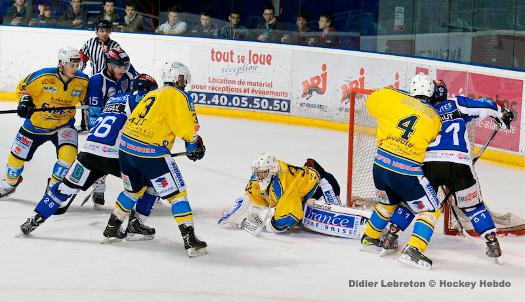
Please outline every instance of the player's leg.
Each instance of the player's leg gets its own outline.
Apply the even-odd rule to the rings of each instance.
[[[432,265],[432,261],[423,254],[427,247],[433,234],[434,229],[441,212],[437,195],[430,183],[424,176],[404,176],[404,179],[400,177],[396,187],[400,188],[397,192],[411,211],[416,213],[416,220],[412,234],[399,259],[401,262],[421,268],[429,269]]]
[[[52,141],[55,145],[57,149],[57,160],[53,168],[52,174],[49,181],[48,186],[49,188],[62,180],[75,160],[77,156],[78,134],[74,128],[70,127],[64,127],[57,131],[57,133],[52,136]]]
[[[384,256],[396,250],[399,246],[398,239],[398,233],[405,230],[411,223],[415,216],[413,212],[403,204],[400,204],[396,209],[392,216],[390,220],[390,224],[387,231],[383,237],[382,243],[381,245],[383,249],[380,256]]]
[[[6,171],[6,176],[0,182],[0,198],[3,198],[14,193],[17,187],[22,181],[22,174],[25,162],[30,161],[38,147],[49,140],[49,135],[36,134],[29,132],[22,128],[20,128],[12,145],[10,154],[8,156]]]
[[[105,199],[104,195],[106,188],[106,178],[107,177],[103,176],[94,183],[92,187],[93,187],[93,196],[92,194],[93,205],[95,209],[101,209],[102,207],[105,203]]]
[[[466,165],[456,164],[454,167],[454,174],[457,175],[456,198],[457,207],[468,217],[476,232],[483,238],[485,238],[487,247],[486,252],[486,256],[498,258],[502,255],[501,248],[496,235],[496,229],[495,224],[491,215],[484,205],[478,180],[472,167]]]
[[[171,205],[172,214],[179,227],[183,239],[186,252],[189,257],[194,257],[206,254],[207,252],[206,248],[207,246],[206,242],[199,240],[195,234],[194,227],[192,210],[187,197],[186,187],[180,171],[175,161],[172,157],[166,156],[165,157],[154,159],[141,159],[142,163],[142,167],[146,168],[146,174],[148,178],[160,197],[168,201]]]
[[[21,232],[27,235],[48,219],[51,216],[55,214],[60,210],[66,211],[70,201],[80,190],[84,191],[92,185],[94,181],[104,174],[103,169],[106,164],[104,161],[96,160],[97,156],[81,152],[76,160],[65,176],[63,180],[56,183],[48,190],[47,190],[42,198],[35,208],[33,216],[28,218],[25,223],[21,225]],[[93,165],[96,161],[97,165]]]
[[[128,223],[126,230],[126,240],[130,241],[145,240],[150,240],[154,238],[155,233],[155,229],[144,224],[144,223],[151,213],[154,206],[159,197],[157,193],[153,187],[148,187],[147,189],[137,202],[134,210],[131,211]]]
[[[374,184],[376,188],[376,192],[379,202],[375,207],[373,212],[365,227],[364,233],[361,239],[362,246],[366,248],[377,248],[381,246],[380,238],[383,232],[394,212],[401,200],[394,191],[390,188],[388,183],[389,171],[374,164],[373,169]]]

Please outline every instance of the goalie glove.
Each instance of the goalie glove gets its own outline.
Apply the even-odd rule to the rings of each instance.
[[[253,206],[250,210],[250,212],[247,217],[243,220],[241,225],[242,229],[254,236],[256,236],[263,230],[267,227],[272,227],[266,231],[270,231],[274,228],[271,226],[271,220],[275,211],[275,208],[269,208],[257,206]]]
[[[510,129],[510,125],[511,123],[515,118],[513,112],[502,106],[498,106],[499,110],[501,113],[501,117],[494,117],[494,118],[496,122],[503,130]]]
[[[30,118],[34,112],[35,106],[32,99],[31,95],[27,94],[22,94],[20,98],[19,104],[17,108],[17,115],[22,118]]]
[[[197,138],[194,142],[188,143],[190,142],[185,142],[186,152],[187,150],[187,156],[190,160],[194,161],[202,159],[204,156],[206,148],[204,146],[202,138],[198,135],[197,134]]]

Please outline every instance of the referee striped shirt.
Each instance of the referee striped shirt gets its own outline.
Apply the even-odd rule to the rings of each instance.
[[[99,37],[95,37],[90,39],[85,43],[80,51],[80,55],[82,59],[82,63],[79,69],[82,70],[87,66],[87,61],[91,62],[92,70],[92,75],[96,74],[100,72],[104,69],[105,65],[105,58],[101,46],[105,44],[108,48],[108,50],[116,47],[120,47],[119,43],[111,39],[109,39],[103,43],[97,38]]]

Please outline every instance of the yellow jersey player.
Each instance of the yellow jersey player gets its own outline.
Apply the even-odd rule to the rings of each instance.
[[[191,206],[188,201],[185,183],[175,161],[170,155],[170,151],[173,146],[175,138],[179,137],[185,141],[187,156],[193,161],[202,159],[205,153],[203,141],[197,132],[200,128],[191,98],[183,91],[191,79],[190,72],[184,64],[177,62],[167,62],[162,69],[162,79],[164,83],[164,87],[148,93],[134,109],[123,128],[119,154],[120,167],[125,190],[118,196],[115,208],[108,222],[104,235],[109,240],[121,239],[125,237],[125,232],[121,231],[120,227],[124,219],[128,217],[136,202],[144,193],[148,186],[153,186],[160,197],[168,201],[171,205],[172,214],[179,225],[187,254],[191,257],[199,256],[206,253],[207,244],[196,237],[194,231]]]
[[[255,160],[252,166],[252,175],[245,189],[245,195],[237,200],[233,208],[219,220],[218,224],[232,224],[237,225],[252,235],[258,235],[263,229],[269,232],[278,233],[287,231],[292,229],[300,223],[303,217],[303,207],[305,202],[314,195],[319,184],[320,179],[319,172],[314,169],[312,165],[300,167],[291,165],[277,159],[274,155],[267,153],[261,153]]]
[[[397,207],[402,203],[406,204],[418,217],[411,237],[403,251],[399,260],[405,263],[429,269],[433,262],[422,254],[431,238],[435,224],[440,214],[439,201],[435,191],[423,174],[423,163],[428,146],[437,136],[441,128],[441,121],[438,114],[429,102],[434,92],[434,83],[427,75],[419,74],[413,77],[410,86],[410,94],[406,94],[400,91],[388,88],[381,89],[371,94],[366,101],[366,108],[372,116],[377,119],[377,152],[373,167],[373,177],[379,202],[366,225],[361,242],[363,246],[378,248],[382,247],[381,235]]]
[[[26,76],[18,85],[16,89],[20,96],[17,112],[19,116],[26,119],[17,134],[8,157],[6,177],[0,181],[0,198],[5,197],[15,192],[16,187],[22,182],[22,173],[25,162],[30,161],[38,147],[50,140],[55,146],[57,151],[57,161],[54,166],[48,186],[51,186],[62,179],[76,157],[78,136],[74,126],[75,109],[60,109],[60,107],[75,106],[85,100],[88,83],[88,77],[77,70],[81,59],[78,50],[68,47],[58,50],[58,67],[41,69]],[[34,108],[58,108],[55,110],[34,112]]]

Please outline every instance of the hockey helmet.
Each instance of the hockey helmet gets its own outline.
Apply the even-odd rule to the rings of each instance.
[[[130,59],[126,52],[121,48],[120,47],[116,47],[109,50],[105,53],[105,57],[106,63],[111,64],[117,66],[123,66],[127,68],[129,68],[130,64]]]
[[[80,55],[78,50],[72,47],[65,47],[60,49],[58,53],[57,58],[59,65],[61,64],[70,63],[80,63],[81,59]]]
[[[419,73],[412,78],[410,86],[410,95],[415,96],[421,96],[432,97],[432,96],[434,92],[434,83],[429,76],[424,74],[425,73]]]
[[[130,87],[131,91],[145,91],[147,92],[158,89],[158,85],[154,78],[149,75],[145,74],[140,74],[133,80]]]
[[[261,191],[265,191],[271,182],[272,178],[276,175],[279,169],[279,165],[278,161],[274,155],[267,153],[260,153],[254,161],[252,165],[252,170],[254,178],[258,181],[259,185]]]
[[[174,61],[172,62],[166,62],[162,68],[162,73],[161,78],[164,83],[175,83],[179,81],[179,76],[183,76],[186,86],[191,82],[191,74],[188,68],[185,64],[178,62]]]
[[[442,80],[438,80],[434,82],[435,89],[434,87],[434,92],[432,96],[432,103],[435,103],[445,101],[448,99],[448,90],[446,85],[444,81]]]

